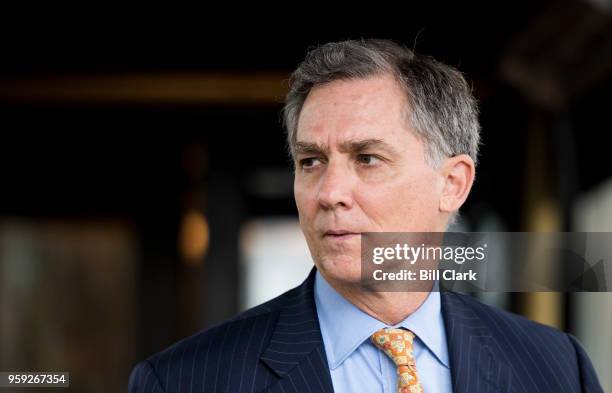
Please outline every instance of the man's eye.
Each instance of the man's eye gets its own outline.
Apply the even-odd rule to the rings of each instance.
[[[378,159],[379,161],[379,158],[374,155],[368,154],[359,154],[357,158],[358,162],[361,164],[367,165],[371,165],[375,164]]]
[[[308,157],[310,158],[305,158],[300,160],[299,163],[300,167],[305,169],[314,167],[317,163],[318,159],[314,157]]]

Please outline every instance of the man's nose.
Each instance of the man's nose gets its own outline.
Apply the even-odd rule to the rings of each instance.
[[[341,165],[335,164],[329,164],[323,176],[321,177],[317,196],[319,204],[325,209],[334,209],[339,208],[350,209],[353,204],[353,194],[354,180],[349,169],[345,169]]]

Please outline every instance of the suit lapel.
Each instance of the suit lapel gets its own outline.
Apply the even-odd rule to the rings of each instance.
[[[511,370],[490,331],[483,321],[465,301],[455,294],[443,291],[441,294],[443,315],[447,337],[453,388],[454,393],[464,393],[507,392],[511,391]]]
[[[314,279],[316,271],[314,267],[305,282],[293,292],[280,309],[277,322],[269,343],[260,359],[279,377],[278,381],[265,389],[262,393],[290,392],[333,393],[333,388],[314,301]],[[443,317],[447,336],[453,388],[454,393],[475,393],[511,392],[511,369],[487,326],[468,304],[458,296],[450,292],[441,291],[441,296]]]
[[[305,282],[299,287],[295,291],[280,309],[279,316],[268,346],[262,355],[260,359],[280,378],[278,382],[265,389],[264,392],[310,392],[315,393],[320,392],[333,393],[333,388],[314,300],[314,280],[316,271],[314,267]]]

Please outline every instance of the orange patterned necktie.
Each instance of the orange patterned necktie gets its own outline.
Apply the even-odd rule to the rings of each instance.
[[[408,330],[395,328],[384,328],[372,334],[371,339],[375,346],[382,350],[397,366],[398,381],[397,388],[397,393],[423,393],[423,389],[418,377],[416,366],[413,354],[413,347],[414,333]]]

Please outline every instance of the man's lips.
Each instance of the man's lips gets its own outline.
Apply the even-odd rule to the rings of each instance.
[[[336,238],[349,237],[353,235],[357,235],[361,233],[357,232],[354,232],[346,230],[329,230],[324,233],[324,237],[332,237]]]

